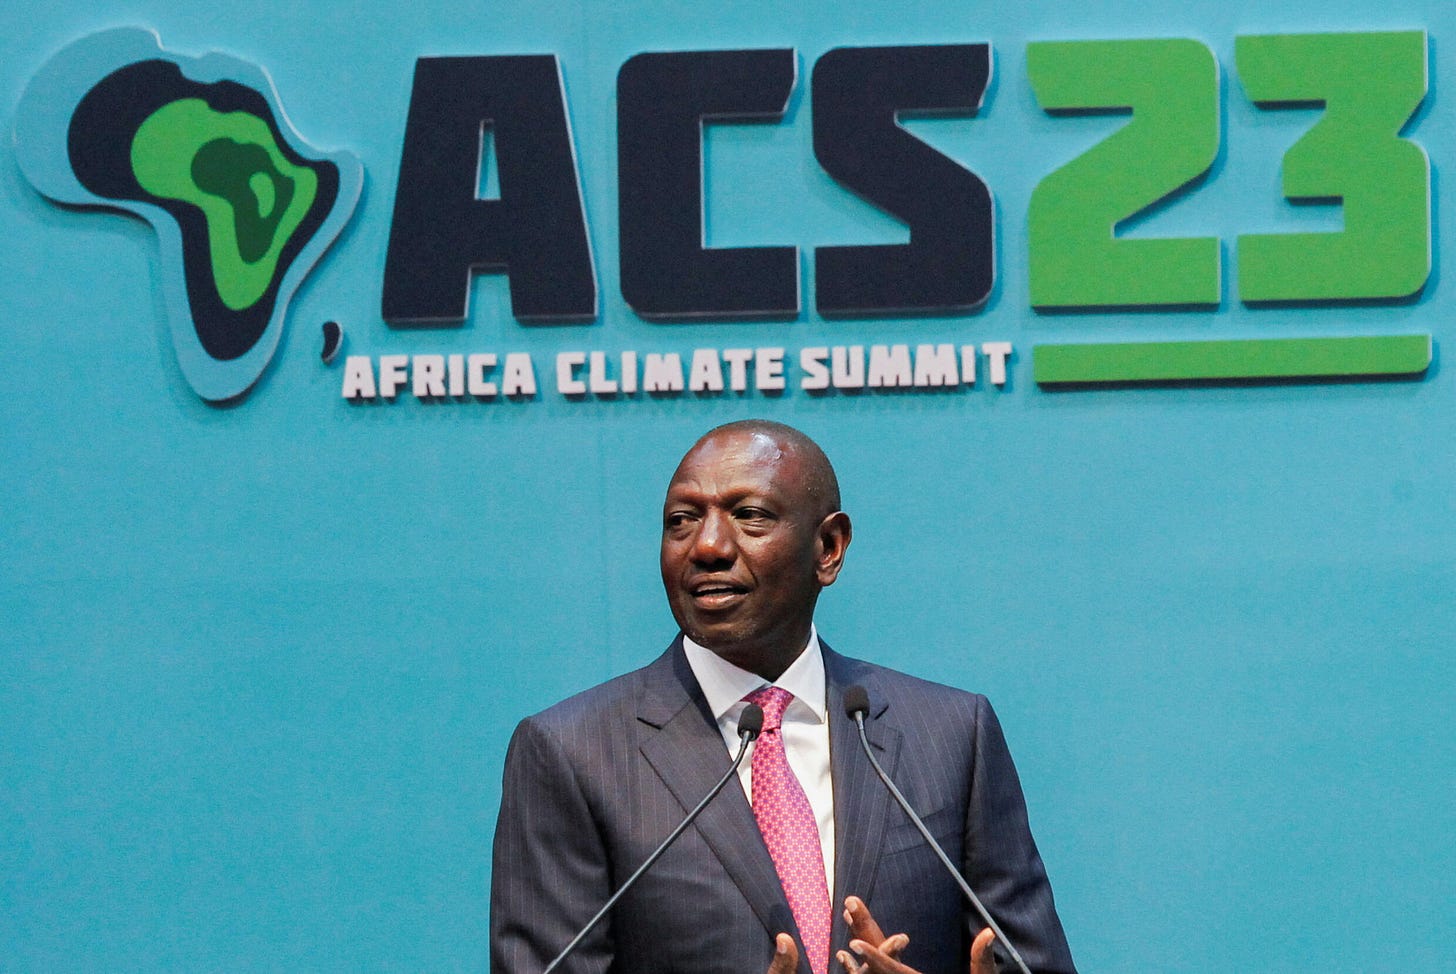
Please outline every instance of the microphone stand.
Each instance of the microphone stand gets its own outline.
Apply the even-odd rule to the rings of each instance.
[[[747,752],[748,746],[759,734],[762,728],[763,716],[761,708],[755,704],[748,704],[740,718],[738,728],[740,746],[728,770],[707,794],[669,835],[633,873],[544,970],[542,974],[552,974],[559,965],[636,882],[661,856],[686,829],[737,772]]]
[[[855,721],[863,750],[875,771],[959,886],[965,896],[994,933],[997,940],[1003,945],[1022,974],[1031,974],[1023,959],[947,855],[897,787],[882,768],[872,752],[866,735],[864,719],[869,708],[867,692],[860,686],[852,686],[845,692],[846,713]]]

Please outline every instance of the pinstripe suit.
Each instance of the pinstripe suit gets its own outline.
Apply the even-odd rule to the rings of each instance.
[[[856,682],[866,687],[872,704],[866,731],[877,756],[1036,972],[1071,974],[1073,965],[1027,821],[1020,786],[997,721],[985,698],[840,656],[825,647],[837,852],[834,904],[855,893],[864,899],[885,931],[909,933],[911,944],[901,959],[925,974],[966,974],[970,939],[980,921],[969,919],[960,892],[878,780],[861,750],[853,723],[843,716],[842,693]],[[537,974],[729,766],[722,738],[677,641],[649,666],[593,688],[522,722],[510,743],[495,841],[491,905],[493,974]],[[578,974],[762,974],[772,959],[774,933],[797,930],[743,790],[731,784],[584,942],[564,969]],[[850,935],[836,909],[830,951],[845,947]]]

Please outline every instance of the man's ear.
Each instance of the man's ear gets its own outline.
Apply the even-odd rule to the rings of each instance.
[[[816,540],[816,575],[821,586],[828,586],[834,583],[842,567],[847,550],[852,538],[852,526],[849,516],[841,510],[825,517],[818,526]]]

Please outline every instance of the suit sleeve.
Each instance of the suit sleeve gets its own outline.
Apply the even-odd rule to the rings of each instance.
[[[1030,830],[1023,794],[1001,727],[988,700],[978,696],[970,802],[966,824],[964,869],[966,878],[1034,974],[1076,974],[1069,948],[1055,908],[1049,882]],[[978,930],[983,921],[972,915],[971,923]],[[1015,969],[1002,963],[1001,970]]]
[[[519,725],[511,740],[505,762],[501,807],[494,839],[491,890],[491,953],[493,974],[539,974],[610,896],[610,870],[607,855],[585,794],[558,738],[530,717]],[[609,919],[603,919],[559,970],[573,974],[599,974],[610,966],[613,954]]]

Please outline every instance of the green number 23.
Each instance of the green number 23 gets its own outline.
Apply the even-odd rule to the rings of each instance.
[[[1399,136],[1427,91],[1427,41],[1424,31],[1246,36],[1235,38],[1235,62],[1244,90],[1260,108],[1324,106],[1322,118],[1283,156],[1283,193],[1291,201],[1342,203],[1344,229],[1334,233],[1241,234],[1237,244],[1238,295],[1246,303],[1400,299],[1419,293],[1431,272],[1429,160],[1421,146]],[[1039,103],[1050,113],[1132,110],[1133,120],[1112,136],[1044,178],[1033,191],[1028,214],[1031,304],[1039,308],[1217,305],[1219,298],[1219,248],[1216,238],[1118,239],[1116,225],[1188,186],[1209,170],[1219,142],[1216,63],[1207,48],[1194,40],[1170,40],[1037,42],[1027,46],[1028,74]]]

